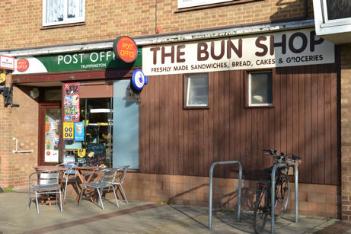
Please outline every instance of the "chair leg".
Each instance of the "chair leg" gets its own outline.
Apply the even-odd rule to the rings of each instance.
[[[113,186],[111,186],[113,190],[113,192],[115,199],[117,207],[119,208],[119,205],[116,193],[116,188]],[[109,189],[110,189],[110,188],[109,187]]]
[[[97,187],[98,197],[99,195],[99,200],[101,204],[102,209],[104,210],[104,205],[103,205],[101,193],[103,191],[100,191]]]
[[[68,176],[66,176],[65,181],[64,193],[64,197],[63,199],[65,202],[67,189],[68,181]]]
[[[127,205],[128,203],[127,196],[126,195],[122,185],[120,184],[119,183],[119,187],[122,194],[123,198],[126,203]]]
[[[60,212],[62,212],[63,211],[62,198],[61,190],[59,190],[59,194],[60,208]]]
[[[39,215],[39,205],[38,198],[38,194],[39,193],[35,192],[36,206],[37,212]]]
[[[79,194],[78,203],[79,206],[82,196],[83,196],[84,189],[83,187]]]

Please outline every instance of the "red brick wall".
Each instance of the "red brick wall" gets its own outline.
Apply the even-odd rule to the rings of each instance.
[[[253,3],[239,4],[222,7],[218,7],[186,12],[177,12],[177,1],[173,0],[158,0],[155,8],[155,1],[141,0],[121,0],[117,2],[110,0],[91,1],[86,0],[86,19],[83,25],[69,27],[47,28],[42,28],[42,0],[30,0],[22,1],[2,0],[0,3],[0,21],[7,29],[2,31],[0,45],[0,50],[20,48],[44,46],[68,43],[88,42],[92,41],[111,40],[118,35],[126,34],[132,36],[151,35],[157,32],[162,33],[172,33],[180,31],[198,30],[207,28],[231,26],[245,24],[251,24],[281,20],[286,20],[304,16],[304,4],[305,0],[270,0],[258,1]],[[310,13],[312,8],[310,3]]]
[[[341,58],[341,156],[341,184],[342,214],[342,219],[346,221],[351,222],[351,45],[340,46]]]
[[[37,165],[38,125],[38,104],[26,94],[16,87],[14,87],[14,103],[19,105],[19,107],[9,107],[5,108],[3,104],[3,98],[0,94],[0,154],[0,187],[19,186],[26,186],[27,184],[28,175],[33,171],[33,167]],[[19,150],[33,150],[33,153],[14,153],[11,151],[15,150],[15,144],[14,137],[18,139],[18,146]]]

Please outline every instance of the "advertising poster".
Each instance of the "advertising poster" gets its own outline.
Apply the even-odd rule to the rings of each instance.
[[[72,122],[63,122],[63,139],[66,140],[73,140],[74,138],[74,123]]]
[[[79,100],[80,102],[79,95],[79,83],[67,83],[65,84],[64,85],[64,121],[66,121],[79,122],[80,116],[80,105]]]
[[[45,117],[45,162],[58,162],[59,160],[59,125],[60,121],[59,118],[60,114],[59,111],[53,111],[52,113],[48,113]]]
[[[74,123],[74,141],[79,142],[84,141],[84,122],[78,122]]]

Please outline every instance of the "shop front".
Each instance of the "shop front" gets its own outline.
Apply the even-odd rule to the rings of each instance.
[[[116,57],[113,50],[105,50],[101,51],[92,51],[77,53],[66,53],[17,58],[17,68],[13,75],[13,84],[38,104],[38,165],[51,165],[62,163],[75,162],[83,166],[97,166],[116,167],[129,165],[131,169],[138,169],[138,122],[139,104],[134,91],[130,88],[130,84],[133,70],[141,65],[141,53],[139,49],[139,57],[127,63]]]
[[[214,31],[204,32],[203,36],[189,33],[195,39],[188,41],[179,35],[140,39],[136,40],[139,46],[138,57],[133,63],[122,62],[115,58],[112,49],[21,57],[17,58],[17,69],[13,76],[13,84],[33,100],[38,103],[38,164],[43,165],[74,161],[82,165],[104,165],[108,167],[118,167],[128,165],[135,172],[128,174],[126,190],[130,199],[175,203],[207,205],[208,173],[211,162],[225,160],[239,160],[243,164],[245,180],[244,184],[246,205],[253,201],[255,180],[259,179],[254,172],[270,165],[272,161],[262,156],[262,148],[276,148],[284,152],[299,154],[302,158],[300,169],[300,209],[302,213],[334,217],[338,216],[338,198],[340,162],[338,99],[338,61],[333,44],[316,36],[311,27],[295,27],[288,31],[284,24],[279,31],[273,26],[242,35],[242,29],[238,28],[219,33]],[[238,181],[232,179],[237,173],[233,168],[223,167],[216,171],[218,195],[215,199],[221,204],[232,205],[236,199],[232,189]],[[149,79],[149,83],[143,91],[132,92],[130,87],[132,72],[140,66]],[[27,109],[22,114],[29,113]]]

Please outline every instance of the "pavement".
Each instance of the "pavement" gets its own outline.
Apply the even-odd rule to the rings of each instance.
[[[233,210],[228,210],[218,209],[214,212],[212,232],[208,228],[208,212],[207,207],[199,207],[179,205],[172,205],[157,203],[134,201],[130,201],[128,204],[122,203],[118,209],[111,199],[104,200],[105,209],[103,210],[94,203],[83,199],[78,207],[73,197],[68,197],[64,205],[64,209],[62,213],[59,211],[58,206],[54,204],[48,205],[43,204],[39,205],[40,211],[38,215],[34,204],[28,209],[27,193],[21,192],[6,192],[0,194],[0,233],[76,233],[140,233],[144,234],[173,233],[178,234],[237,233],[253,233],[252,222],[252,213],[243,211],[240,223],[234,218],[235,214]],[[343,223],[335,219],[301,216],[298,223],[293,222],[295,216],[287,215],[282,218],[278,219],[276,233],[293,234],[303,233],[332,234],[351,233],[351,225]],[[270,233],[270,225],[266,225],[266,233]]]

